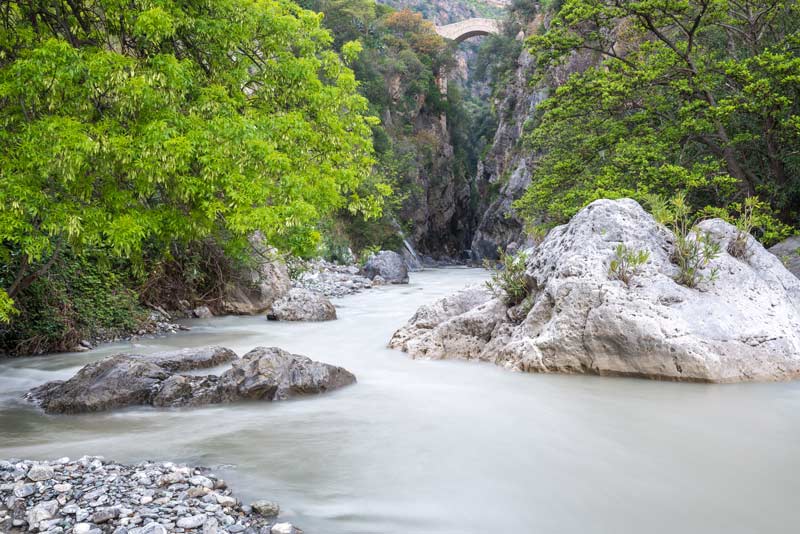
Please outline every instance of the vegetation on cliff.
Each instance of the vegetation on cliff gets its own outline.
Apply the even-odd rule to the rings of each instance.
[[[570,76],[537,110],[527,149],[542,154],[535,163],[531,184],[518,206],[529,218],[560,224],[594,199],[629,197],[642,199],[653,193],[668,196],[677,191],[685,191],[691,207],[723,214],[728,206],[741,207],[745,198],[758,196],[764,203],[756,234],[768,244],[784,236],[800,215],[800,55],[800,8],[797,3],[772,0],[741,2],[722,0],[685,0],[677,2],[566,0],[545,32],[527,40],[541,76],[579,54],[594,58],[589,67]]]

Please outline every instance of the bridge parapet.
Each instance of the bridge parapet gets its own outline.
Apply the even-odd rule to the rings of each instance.
[[[441,26],[436,26],[436,30],[439,35],[445,38],[460,42],[471,37],[485,35],[500,33],[500,21],[495,19],[481,18],[472,18],[463,21]]]

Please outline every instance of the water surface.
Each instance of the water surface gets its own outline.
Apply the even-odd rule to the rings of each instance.
[[[271,323],[260,317],[234,317],[192,321],[193,331],[133,344],[138,353],[219,343],[242,354],[257,345],[275,346],[349,368],[360,383],[329,395],[283,403],[247,403],[196,409],[137,409],[81,416],[45,416],[19,399],[28,388],[49,380],[66,378],[87,362],[133,347],[129,344],[108,345],[92,352],[0,361],[0,458],[17,457],[40,459],[93,454],[120,461],[167,460],[215,466],[245,501],[268,497],[281,503],[284,517],[313,534],[626,533],[788,533],[800,531],[800,383],[726,385],[675,384],[631,379],[519,374],[479,363],[414,361],[385,346],[393,331],[407,320],[419,306],[487,276],[483,270],[445,269],[412,274],[411,285],[381,288],[335,301],[340,320],[323,324]]]

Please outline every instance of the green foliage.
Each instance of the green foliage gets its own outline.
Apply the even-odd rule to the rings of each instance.
[[[672,262],[678,267],[679,273],[676,279],[678,283],[694,289],[703,281],[713,281],[717,275],[717,269],[713,267],[708,275],[704,274],[704,270],[720,253],[721,247],[708,232],[701,232],[696,227],[697,222],[692,213],[692,209],[686,200],[685,194],[681,192],[674,195],[668,203],[654,195],[650,195],[651,205],[658,214],[657,221],[670,227],[675,235],[675,243],[671,258]]]
[[[609,266],[609,276],[617,279],[623,282],[626,286],[630,284],[632,278],[640,272],[641,268],[649,259],[650,255],[649,251],[643,250],[629,250],[625,244],[621,243],[615,249],[614,256]]]
[[[514,255],[508,254],[498,249],[499,260],[496,264],[485,259],[484,266],[491,271],[491,279],[486,282],[487,286],[494,295],[499,298],[508,306],[515,306],[523,303],[529,294],[528,282],[525,276],[528,256],[523,252]]]
[[[259,229],[269,243],[283,250],[305,255],[317,249],[319,219],[340,209],[377,217],[389,188],[379,182],[365,188],[374,164],[368,101],[358,94],[355,76],[331,49],[331,36],[321,25],[319,16],[286,0],[178,0],[119,2],[112,0],[76,0],[65,3],[9,1],[3,5],[0,28],[0,260],[13,266],[0,291],[0,317],[7,319],[9,298],[13,298],[67,251],[102,250],[110,257],[130,258],[140,269],[175,244],[201,240],[224,228],[233,240],[240,240]],[[353,62],[358,46],[348,45],[344,55]]]
[[[382,249],[378,246],[369,246],[362,249],[359,253],[359,257],[358,261],[359,265],[364,266],[371,257],[378,253]]]
[[[678,2],[610,2],[594,0],[566,0],[545,33],[529,37],[528,43],[536,61],[538,79],[548,75],[556,65],[574,72],[538,109],[528,141],[531,149],[542,155],[535,165],[531,186],[516,207],[529,218],[543,217],[560,223],[597,198],[643,198],[652,193],[665,196],[684,190],[694,209],[726,206],[757,194],[783,223],[797,224],[800,201],[800,137],[797,130],[800,95],[800,58],[797,54],[800,8],[796,2],[757,0],[742,8],[741,3],[722,0],[686,0]]]
[[[18,315],[9,325],[0,325],[0,351],[12,354],[34,354],[55,350],[69,350],[82,340],[97,336],[108,337],[125,334],[138,329],[146,322],[148,314],[138,303],[138,295],[127,288],[128,282],[119,272],[124,270],[119,265],[107,264],[91,254],[77,258],[65,253],[48,272],[35,280],[23,293],[17,304]]]

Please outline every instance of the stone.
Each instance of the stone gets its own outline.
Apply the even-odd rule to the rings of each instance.
[[[42,521],[48,520],[54,517],[59,507],[58,502],[54,500],[42,502],[27,510],[26,515],[26,519],[29,525],[32,526],[36,525]]]
[[[92,514],[91,518],[91,522],[97,524],[101,524],[109,521],[118,517],[119,512],[117,508],[109,507],[98,510]]]
[[[14,488],[13,492],[16,497],[24,498],[29,496],[33,494],[36,490],[36,486],[33,484],[24,484]]]
[[[275,250],[268,247],[262,233],[256,232],[250,236],[249,240],[253,251],[251,258],[255,267],[249,267],[232,274],[226,285],[225,293],[221,302],[221,313],[241,315],[254,315],[267,312],[275,301],[285,296],[291,288],[291,281],[286,263],[281,260]]]
[[[408,269],[402,256],[396,252],[390,251],[380,251],[369,258],[364,265],[362,269],[363,274],[368,278],[372,279],[379,276],[388,283],[393,284],[406,284],[409,282]]]
[[[280,508],[278,504],[274,502],[266,500],[259,500],[252,503],[251,506],[255,512],[267,517],[277,516],[280,512]]]
[[[270,400],[284,400],[298,396],[322,393],[356,383],[356,377],[344,368],[314,361],[304,356],[296,355],[275,347],[257,347],[235,362],[230,370],[226,371],[220,378],[220,384],[227,399]]]
[[[292,288],[287,295],[274,303],[271,310],[270,317],[280,321],[328,321],[337,319],[336,309],[326,296],[306,289]]]
[[[76,523],[73,528],[73,534],[87,534],[94,528],[92,524],[88,523]]]
[[[42,464],[34,464],[30,469],[27,474],[27,478],[35,482],[49,480],[53,478],[55,474],[54,469],[48,465]]]
[[[211,311],[208,306],[200,306],[193,309],[191,312],[192,317],[197,318],[205,319],[214,317]]]
[[[227,508],[235,506],[237,504],[237,500],[231,496],[216,494],[215,497],[218,504],[222,506]]]
[[[580,373],[642,377],[669,380],[712,382],[734,382],[758,380],[784,380],[800,377],[800,281],[750,236],[747,256],[738,259],[727,252],[728,245],[736,236],[737,228],[719,219],[704,220],[697,228],[720,244],[721,252],[704,273],[717,272],[716,281],[705,281],[697,288],[684,287],[675,281],[679,269],[671,262],[675,236],[631,199],[595,201],[578,213],[568,224],[553,229],[538,247],[528,251],[526,279],[529,290],[529,308],[509,308],[498,299],[489,300],[455,315],[444,313],[444,301],[422,310],[394,335],[391,344],[417,358],[458,358],[488,361],[517,371]],[[620,242],[632,250],[647,250],[651,257],[628,285],[609,275],[609,265]]]
[[[296,534],[297,532],[294,526],[290,523],[284,522],[286,523],[279,523],[272,526],[271,531],[270,529],[271,534]]]
[[[62,483],[64,484],[56,484],[53,486],[53,490],[59,493],[65,493],[71,491],[72,487],[72,484],[66,483]]]
[[[771,247],[769,251],[780,259],[792,274],[800,278],[800,234],[789,238]]]
[[[180,528],[191,529],[197,528],[203,525],[206,519],[206,515],[202,514],[195,515],[178,519],[176,526]]]
[[[195,475],[189,479],[190,484],[197,486],[202,486],[210,489],[214,487],[214,484],[212,480],[204,476],[200,475]]]
[[[188,348],[171,351],[154,353],[146,356],[132,354],[131,358],[143,360],[157,365],[171,372],[181,372],[213,368],[229,363],[239,357],[231,350],[217,345],[197,348]]]

